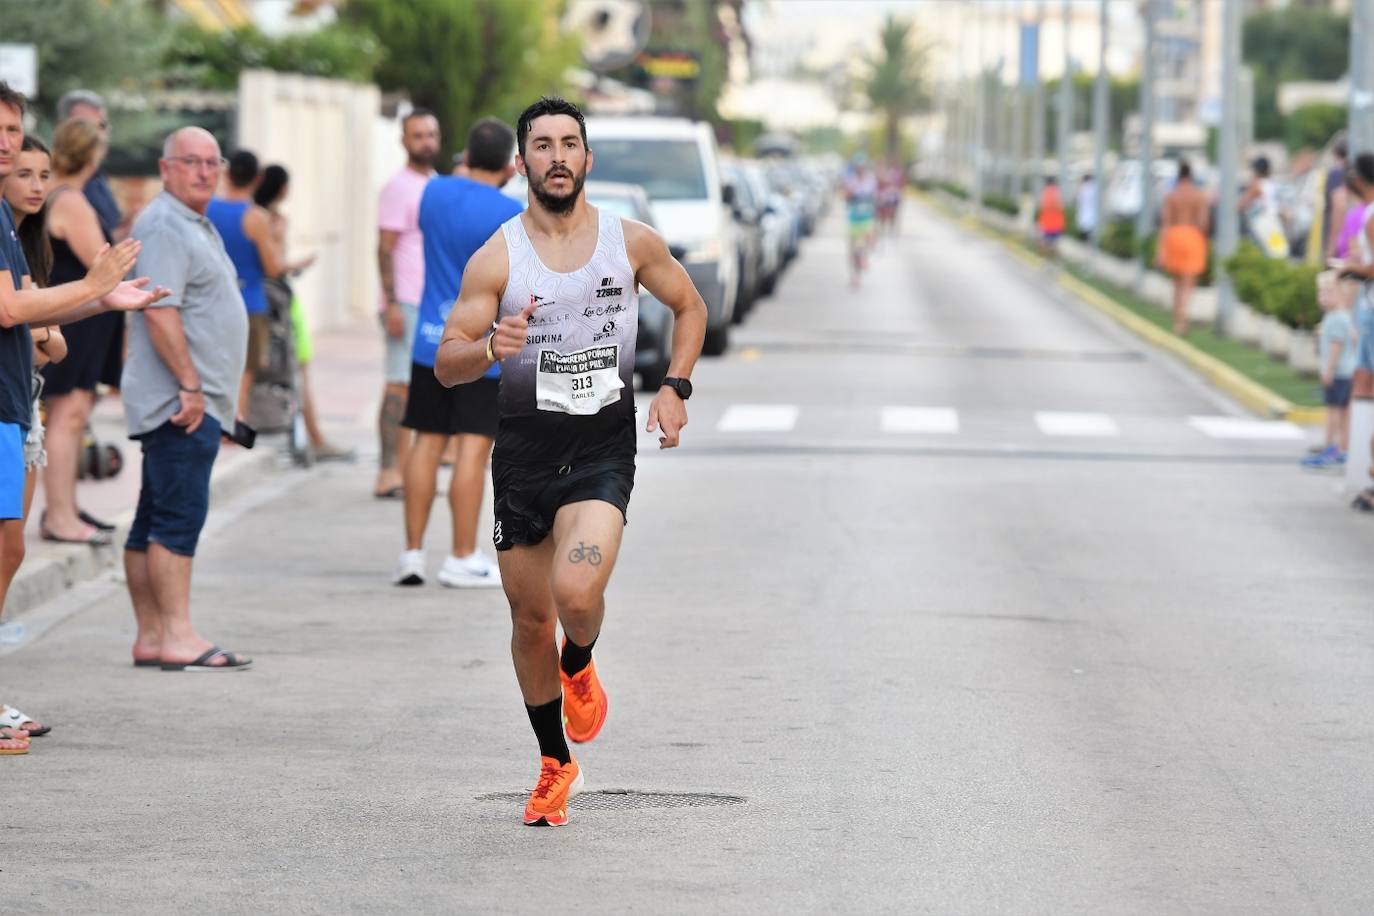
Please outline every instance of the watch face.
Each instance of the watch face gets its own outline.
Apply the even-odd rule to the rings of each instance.
[[[692,383],[687,379],[679,379],[676,383],[675,388],[683,400],[689,399],[692,394]]]

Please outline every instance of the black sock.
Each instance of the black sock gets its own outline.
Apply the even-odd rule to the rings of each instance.
[[[597,641],[595,637],[586,647],[575,645],[571,639],[565,637],[565,641],[560,658],[560,666],[563,672],[570,677],[575,675],[585,669],[592,660],[592,651]]]
[[[555,699],[539,706],[525,706],[539,745],[541,756],[555,758],[562,764],[566,764],[572,759],[564,735],[562,716],[562,694]]]

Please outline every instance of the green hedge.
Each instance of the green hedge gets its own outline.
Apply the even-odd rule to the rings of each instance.
[[[1322,268],[1268,257],[1253,242],[1245,241],[1225,264],[1239,300],[1293,328],[1303,330],[1315,328],[1323,316],[1317,300],[1316,279]]]
[[[1018,216],[1020,209],[1018,201],[1010,196],[998,194],[985,194],[983,201],[985,206],[1012,216]]]

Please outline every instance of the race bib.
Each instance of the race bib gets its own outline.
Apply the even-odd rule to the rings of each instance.
[[[590,415],[598,413],[602,408],[619,400],[623,385],[619,371],[619,345],[593,346],[573,353],[563,354],[547,350],[540,350],[536,380],[537,409],[576,415]]]

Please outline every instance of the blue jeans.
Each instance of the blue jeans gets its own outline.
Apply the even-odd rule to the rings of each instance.
[[[188,557],[194,556],[199,537],[208,514],[211,471],[220,447],[221,427],[218,421],[206,413],[199,428],[192,434],[168,421],[153,431],[133,438],[141,442],[143,456],[141,488],[136,514],[125,545],[128,550],[146,552],[150,543],[156,543],[175,554]]]

